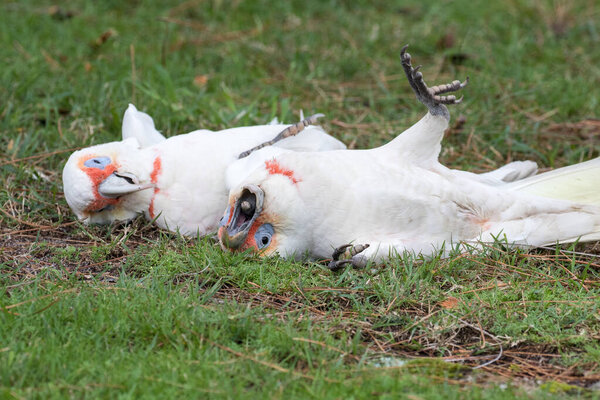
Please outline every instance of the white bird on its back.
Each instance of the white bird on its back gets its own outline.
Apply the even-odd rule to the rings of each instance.
[[[221,131],[200,130],[166,139],[155,129],[153,119],[130,104],[123,119],[123,140],[90,147],[74,152],[70,157],[63,170],[63,184],[66,200],[78,218],[86,223],[101,224],[129,220],[143,213],[149,220],[156,219],[158,226],[189,235],[204,235],[216,231],[223,208],[227,202],[227,190],[224,177],[226,169],[241,153],[270,139],[291,125],[275,124],[234,128]],[[310,126],[300,135],[285,139],[275,145],[293,151],[315,151],[345,149],[343,143],[325,133],[320,127]]]
[[[267,148],[257,151],[241,162],[255,167],[252,172],[237,176],[235,163],[227,178],[233,184],[223,222],[218,232],[222,247],[232,251],[252,249],[263,255],[277,253],[285,257],[299,258],[307,255],[313,259],[334,258],[329,267],[334,270],[348,263],[358,267],[370,260],[378,261],[404,251],[431,255],[445,246],[465,241],[492,241],[499,236],[516,245],[542,245],[550,243],[600,239],[600,159],[542,174],[504,185],[493,186],[481,181],[479,176],[446,168],[438,162],[441,141],[449,120],[449,113],[445,105],[459,103],[455,96],[442,94],[460,90],[467,84],[457,81],[428,89],[420,72],[411,67],[411,59],[405,47],[401,54],[402,65],[409,82],[417,97],[430,110],[420,121],[384,146],[369,150],[345,150],[296,154],[283,149]]]

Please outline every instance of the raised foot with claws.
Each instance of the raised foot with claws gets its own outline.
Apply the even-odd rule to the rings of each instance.
[[[339,270],[347,264],[351,264],[355,268],[362,268],[366,267],[368,259],[360,253],[368,248],[370,244],[358,245],[346,244],[335,249],[332,255],[332,261],[329,262],[328,267],[330,270],[335,271]]]
[[[450,83],[429,88],[424,81],[422,73],[418,71],[421,66],[413,68],[411,62],[411,55],[405,51],[409,45],[405,45],[401,51],[401,62],[405,73],[412,88],[415,93],[418,100],[428,107],[429,111],[432,115],[440,115],[449,120],[450,116],[445,104],[457,104],[461,102],[463,97],[457,99],[455,95],[443,96],[439,95],[457,91],[465,87],[468,83],[468,76],[464,82],[457,80]]]

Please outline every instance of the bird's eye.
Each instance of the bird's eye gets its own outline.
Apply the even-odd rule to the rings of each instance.
[[[87,160],[84,162],[84,166],[91,168],[104,169],[106,166],[111,164],[111,159],[108,157],[96,157]]]
[[[268,247],[271,243],[272,237],[274,234],[274,227],[270,224],[267,223],[260,226],[257,230],[255,234],[255,241],[258,248],[261,249]]]

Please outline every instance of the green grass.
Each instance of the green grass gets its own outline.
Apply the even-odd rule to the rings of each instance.
[[[212,240],[190,240],[159,231],[140,220],[126,226],[86,227],[76,223],[64,200],[59,176],[70,149],[119,139],[122,114],[130,101],[154,117],[158,129],[169,136],[203,128],[216,129],[269,122],[274,117],[295,122],[299,113],[325,112],[324,127],[356,149],[384,144],[424,114],[401,73],[398,51],[405,43],[431,84],[470,76],[463,104],[452,108],[453,126],[444,142],[442,161],[452,167],[482,172],[516,159],[534,159],[544,168],[561,166],[599,156],[598,119],[600,68],[600,12],[593,1],[426,2],[300,1],[281,2],[204,0],[184,2],[71,2],[58,8],[47,2],[20,1],[0,3],[0,356],[0,398],[136,398],[143,397],[290,398],[516,398],[597,397],[599,392],[586,388],[600,380],[600,266],[594,245],[556,250],[505,251],[501,243],[480,254],[456,254],[445,260],[404,257],[369,270],[331,273],[322,265],[223,253]],[[500,359],[475,370],[501,353]]]

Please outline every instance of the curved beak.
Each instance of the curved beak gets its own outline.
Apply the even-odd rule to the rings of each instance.
[[[154,184],[150,183],[140,184],[138,178],[133,174],[125,172],[114,172],[103,181],[102,181],[98,187],[98,193],[104,197],[109,198],[115,198],[154,187]]]
[[[234,206],[233,213],[230,223],[221,228],[219,238],[222,246],[227,249],[232,250],[239,250],[245,242],[251,227],[262,211],[264,199],[264,193],[262,189],[255,185],[245,185],[239,198]]]

